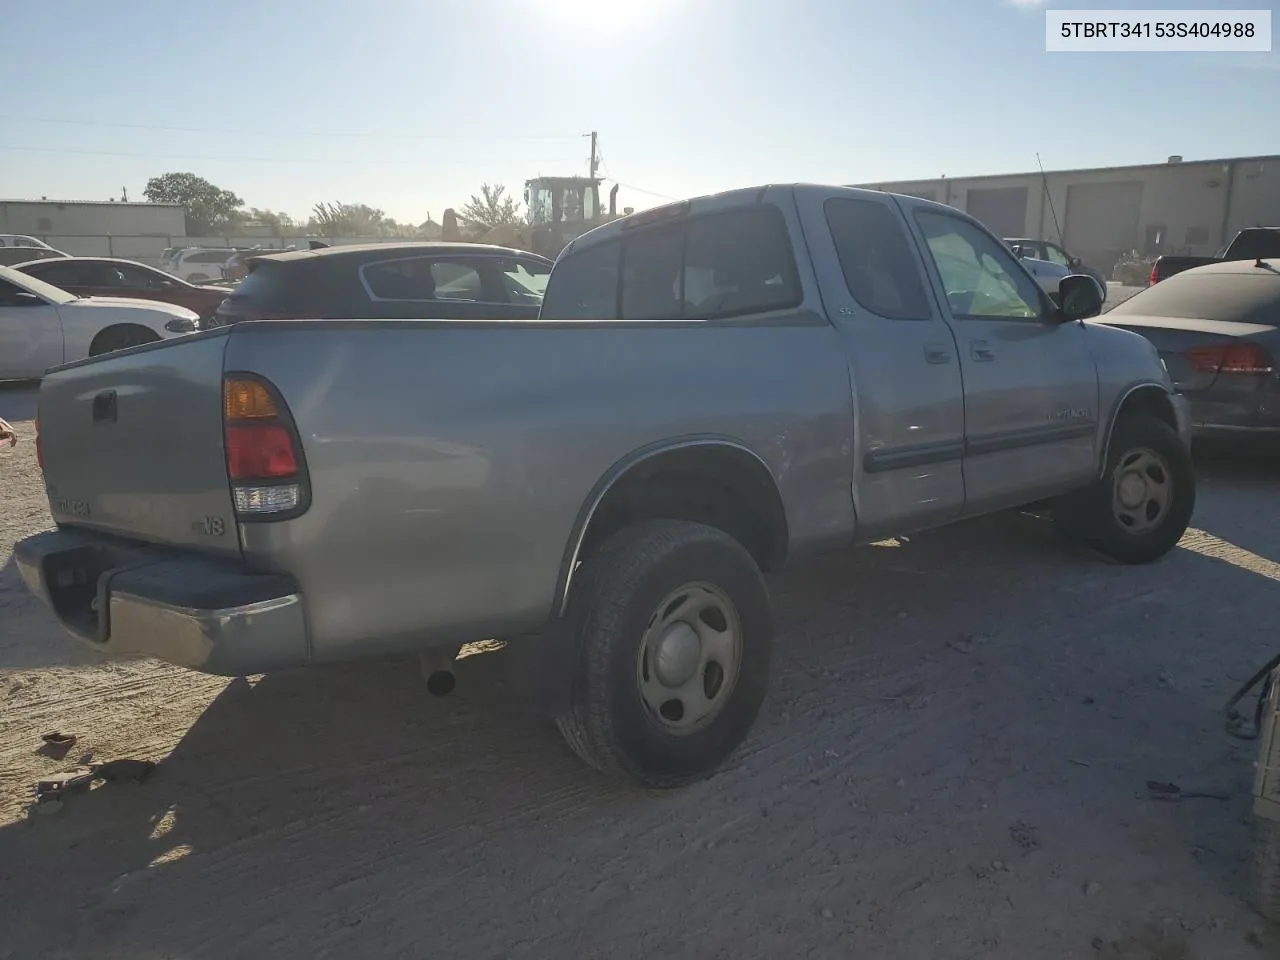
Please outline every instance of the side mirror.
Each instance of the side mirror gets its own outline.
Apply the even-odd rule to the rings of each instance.
[[[1058,290],[1058,317],[1063,322],[1071,322],[1090,318],[1100,314],[1104,301],[1104,295],[1095,279],[1086,275],[1071,275],[1060,279]]]
[[[1077,270],[1083,265],[1079,257],[1070,257],[1068,263],[1068,267],[1073,270]]]

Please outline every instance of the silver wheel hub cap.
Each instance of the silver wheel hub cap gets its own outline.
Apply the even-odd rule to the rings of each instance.
[[[1131,472],[1123,475],[1120,480],[1118,487],[1118,495],[1122,505],[1129,509],[1135,509],[1143,504],[1146,492],[1146,483],[1141,475]]]
[[[655,645],[653,665],[657,678],[662,685],[671,688],[680,687],[691,679],[698,668],[701,656],[701,642],[695,630],[687,622],[679,621],[667,627]]]
[[[1121,457],[1113,474],[1112,513],[1118,525],[1127,533],[1137,535],[1150,533],[1159,527],[1168,515],[1173,499],[1173,480],[1167,464],[1162,456],[1149,448],[1135,448],[1128,451]]]
[[[721,712],[735,688],[741,666],[743,638],[736,607],[724,592],[710,583],[689,583],[667,595],[649,620],[637,651],[636,676],[638,692],[652,720],[666,733],[679,736],[691,734],[710,724]]]

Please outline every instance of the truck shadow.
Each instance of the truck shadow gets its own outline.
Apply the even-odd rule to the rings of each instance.
[[[1020,762],[1035,763],[1046,751],[1040,739],[1062,735],[1066,708],[1042,696],[1045,678],[1077,684],[1127,718],[1127,736],[1117,739],[1105,718],[1074,721],[1097,767],[1124,777],[1121,798],[1154,769],[1176,779],[1192,765],[1229,778],[1235,766],[1212,745],[1189,751],[1218,693],[1195,691],[1169,707],[1140,684],[1171,656],[1161,643],[1135,642],[1116,655],[1114,631],[1093,633],[1097,611],[1131,608],[1147,596],[1156,616],[1180,617],[1169,582],[1206,577],[1227,592],[1251,589],[1240,571],[1182,550],[1163,563],[1133,570],[1108,566],[1058,543],[1042,517],[1007,514],[808,562],[773,580],[779,633],[775,688],[750,744],[719,777],[684,792],[660,795],[615,784],[582,767],[551,726],[528,713],[504,653],[468,657],[458,664],[459,690],[447,701],[430,698],[412,660],[317,668],[228,683],[144,785],[110,784],[68,799],[61,812],[0,828],[0,897],[11,906],[6,942],[13,956],[66,955],[313,956],[306,933],[311,931],[344,956],[364,953],[352,938],[373,928],[410,954],[411,934],[440,937],[441,955],[502,955],[504,926],[493,914],[565,882],[586,896],[591,862],[606,876],[631,863],[641,881],[678,871],[726,899],[739,883],[712,859],[676,859],[692,838],[732,821],[764,847],[804,839],[813,825],[783,818],[756,820],[761,797],[783,783],[810,784],[815,743],[846,750],[845,740],[823,741],[831,715],[858,718],[859,772],[919,777],[920,824],[986,798],[954,793],[952,765],[996,744]],[[1021,775],[1012,778],[1004,803],[1040,803],[1043,820],[1086,832],[1099,809]],[[1226,852],[1243,847],[1242,802],[1212,809],[1188,828],[1187,842]],[[744,860],[738,907],[769,913],[770,886]],[[1037,608],[1062,604],[1064,591],[1092,612],[1083,624],[1051,627]],[[626,885],[620,881],[596,914],[634,928]],[[1225,856],[1203,868],[1215,891],[1236,892],[1235,865]],[[554,915],[530,919],[524,911],[519,922],[531,936],[563,934]],[[1250,663],[1266,638],[1237,636],[1229,663]],[[980,672],[977,632],[1007,631]],[[959,706],[902,706],[922,690]],[[1116,672],[1091,673],[1105,655]],[[1009,686],[1009,672],[1038,684]],[[1146,622],[1154,637],[1170,624]]]

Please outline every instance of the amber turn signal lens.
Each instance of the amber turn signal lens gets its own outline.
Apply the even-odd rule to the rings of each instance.
[[[224,384],[224,419],[228,421],[275,418],[279,412],[268,390],[261,384],[252,380],[226,380]]]

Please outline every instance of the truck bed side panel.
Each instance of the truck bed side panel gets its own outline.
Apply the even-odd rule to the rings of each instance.
[[[623,458],[652,443],[699,436],[728,436],[758,452],[776,476],[787,512],[793,549],[840,541],[852,535],[850,444],[853,400],[838,334],[820,316],[806,316],[717,326],[680,323],[593,325],[397,322],[259,323],[236,326],[227,349],[227,369],[248,369],[266,376],[281,389],[302,435],[313,491],[312,508],[294,521],[246,525],[242,533],[247,562],[258,569],[290,573],[302,584],[315,659],[337,659],[357,637],[365,653],[512,634],[541,627],[552,611],[560,568],[577,517],[594,486]],[[439,625],[434,637],[414,633],[424,621]]]

